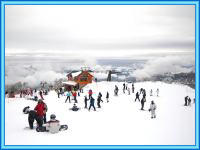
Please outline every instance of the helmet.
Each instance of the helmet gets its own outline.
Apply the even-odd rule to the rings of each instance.
[[[55,114],[51,114],[50,119],[55,119],[56,117],[56,115]]]

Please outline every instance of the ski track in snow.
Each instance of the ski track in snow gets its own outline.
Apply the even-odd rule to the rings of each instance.
[[[123,95],[123,82],[99,82],[90,84],[84,87],[84,91],[78,99],[78,106],[82,110],[75,112],[69,110],[73,105],[73,101],[65,103],[66,97],[57,98],[57,94],[53,91],[50,91],[48,95],[44,97],[48,107],[47,120],[52,113],[56,114],[57,118],[61,124],[67,124],[69,128],[65,131],[60,132],[56,134],[37,132],[34,130],[27,129],[28,125],[28,116],[22,113],[22,111],[25,106],[30,106],[32,110],[36,106],[37,102],[18,98],[12,99],[6,99],[5,106],[5,144],[8,145],[195,145],[195,106],[193,103],[193,99],[195,96],[195,90],[183,85],[172,84],[168,84],[160,82],[143,82],[135,83],[135,92],[128,96],[127,91]],[[102,108],[95,112],[92,107],[89,113],[88,109],[84,109],[84,97],[90,88],[94,92],[93,96],[95,99],[95,107],[96,105],[96,98],[99,92],[103,94],[102,100],[105,102],[101,103]],[[135,94],[141,88],[145,88],[147,95],[146,102],[144,107],[145,111],[140,111],[141,105],[139,102],[135,102]],[[157,106],[156,114],[158,118],[154,119],[151,119],[151,113],[147,111],[149,110],[151,100],[154,100]],[[192,105],[187,107],[183,106],[184,102],[184,98],[186,95],[190,96],[192,100]],[[154,95],[157,88],[160,90],[159,97],[149,95],[151,89],[153,89]],[[119,96],[114,96],[114,87],[116,84],[119,88]],[[105,97],[107,90],[110,94],[109,103],[107,103]],[[131,90],[131,83],[129,83],[129,86]]]

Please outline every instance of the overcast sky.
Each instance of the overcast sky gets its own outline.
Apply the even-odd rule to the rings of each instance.
[[[174,53],[180,52],[189,53],[194,52],[195,42],[195,7],[191,5],[168,5],[164,6],[158,5],[117,5],[87,5],[54,5],[56,6],[48,5],[32,5],[34,6],[26,5],[22,6],[18,5],[7,5],[5,10],[6,48],[6,55],[20,53],[49,54],[61,53],[70,56],[81,54],[91,55],[92,57],[105,56],[119,57],[124,56],[126,57],[137,54]]]

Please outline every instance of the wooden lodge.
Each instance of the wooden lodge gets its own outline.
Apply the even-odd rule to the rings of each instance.
[[[74,73],[70,73],[67,75],[68,79],[68,81],[67,82],[63,82],[64,86],[66,90],[70,91],[74,89],[75,90],[79,89],[90,83],[92,83],[93,77],[94,76],[90,74],[88,70],[82,70],[82,71]]]

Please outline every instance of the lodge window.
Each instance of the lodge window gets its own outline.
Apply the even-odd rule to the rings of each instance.
[[[87,81],[87,77],[81,77],[80,80],[82,82],[86,82]]]

